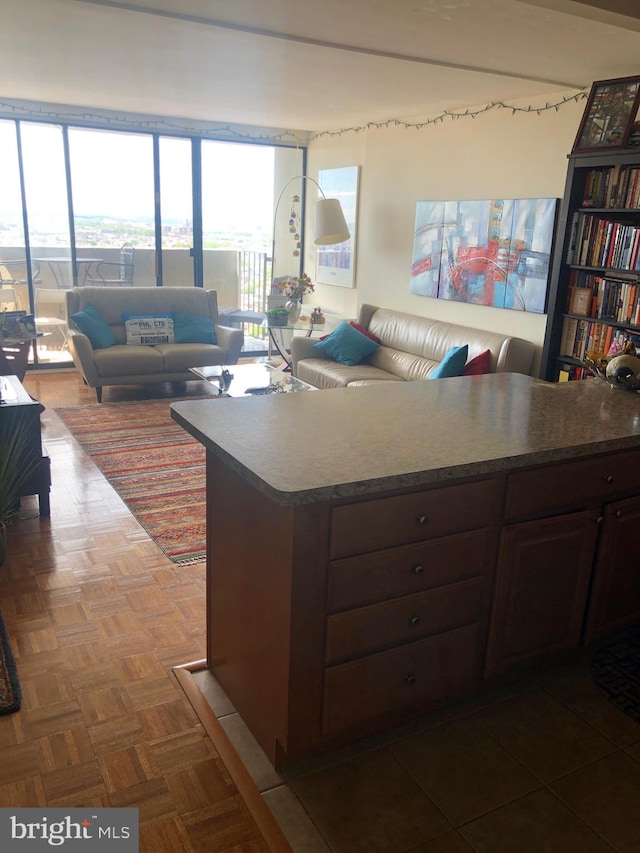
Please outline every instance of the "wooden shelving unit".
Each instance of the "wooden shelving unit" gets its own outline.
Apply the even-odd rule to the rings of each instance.
[[[613,338],[624,339],[637,334],[640,340],[640,157],[640,76],[594,81],[571,153],[559,218],[547,309],[547,326],[541,361],[540,377],[552,381],[591,375],[582,367],[584,356],[589,351],[606,354]]]
[[[580,368],[584,354],[589,348],[603,350],[609,329],[609,340],[617,333],[627,337],[633,334],[640,336],[637,305],[640,298],[640,249],[636,244],[640,244],[640,146],[621,150],[571,154],[558,224],[557,250],[553,262],[548,307],[548,321],[541,363],[541,377],[551,381],[558,380],[563,364]],[[582,341],[569,355],[563,333],[572,322],[585,325],[585,320],[592,332],[595,324],[599,324],[606,334]],[[580,312],[572,311],[572,290],[580,284],[587,289],[591,283],[591,297],[587,307],[582,306]],[[625,282],[629,285],[627,304],[616,305],[612,285],[619,283],[621,291]],[[601,195],[593,188],[595,175],[599,175]],[[636,174],[632,169],[637,169],[636,195],[632,195],[632,183]]]

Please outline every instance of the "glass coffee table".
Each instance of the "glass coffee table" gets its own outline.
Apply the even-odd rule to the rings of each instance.
[[[296,378],[288,373],[273,367],[266,363],[249,363],[251,364],[222,365],[189,368],[191,372],[199,378],[207,381],[217,390],[219,395],[231,397],[260,396],[272,394],[314,390],[319,390],[311,385]]]

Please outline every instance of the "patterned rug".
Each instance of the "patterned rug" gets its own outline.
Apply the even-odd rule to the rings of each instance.
[[[595,682],[599,687],[618,708],[638,722],[640,722],[640,629],[635,628],[614,639],[594,653],[591,663],[591,672]]]
[[[55,410],[71,433],[104,474],[136,518],[156,543],[173,562],[186,564],[204,560],[206,548],[205,480],[205,448],[170,418],[170,405],[175,399],[134,403],[120,403],[61,408]]]
[[[21,706],[21,691],[16,668],[2,615],[0,612],[0,715],[8,714],[19,710]]]

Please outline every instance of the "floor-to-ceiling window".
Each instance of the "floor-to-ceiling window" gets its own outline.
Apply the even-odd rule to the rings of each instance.
[[[154,256],[155,250],[155,213],[153,139],[151,135],[87,129],[69,128],[69,155],[78,273],[78,284],[117,280],[129,273],[121,262],[122,247],[129,244],[135,250],[132,284],[151,286],[156,284]]]
[[[34,285],[32,310],[35,315],[37,329],[41,336],[37,342],[37,361],[44,363],[56,363],[68,361],[66,342],[65,289],[73,285],[71,238],[66,175],[63,129],[56,125],[26,122],[20,122],[20,130],[25,196],[31,257],[39,272]]]
[[[161,234],[161,272],[163,284],[171,286],[193,285],[194,280],[193,260],[191,253],[194,243],[193,218],[192,143],[190,139],[163,137],[159,138],[159,171]]]
[[[133,285],[202,286],[218,290],[220,307],[263,311],[271,258],[273,204],[281,171],[300,175],[304,166],[303,150],[248,143],[219,142],[201,138],[125,130],[80,127],[35,121],[0,119],[0,272],[4,260],[33,261],[31,277],[24,266],[19,275],[23,283],[15,289],[18,307],[34,313],[40,335],[34,359],[37,365],[71,363],[66,344],[65,295],[69,288],[123,277],[122,249],[126,243],[134,248]],[[2,307],[11,306],[8,283],[1,282]],[[11,270],[18,279],[17,265]]]

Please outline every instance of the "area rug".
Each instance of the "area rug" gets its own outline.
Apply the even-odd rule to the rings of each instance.
[[[21,706],[21,692],[16,667],[3,618],[0,612],[0,715],[8,714],[19,710]]]
[[[591,661],[591,673],[594,681],[616,707],[640,723],[640,629],[636,628],[613,640],[595,652]]]
[[[162,400],[131,403],[119,403],[60,408],[55,411],[85,451],[93,460],[153,540],[172,561],[183,564],[203,561],[206,549],[205,476],[205,448],[171,418],[169,405],[177,400]]]

